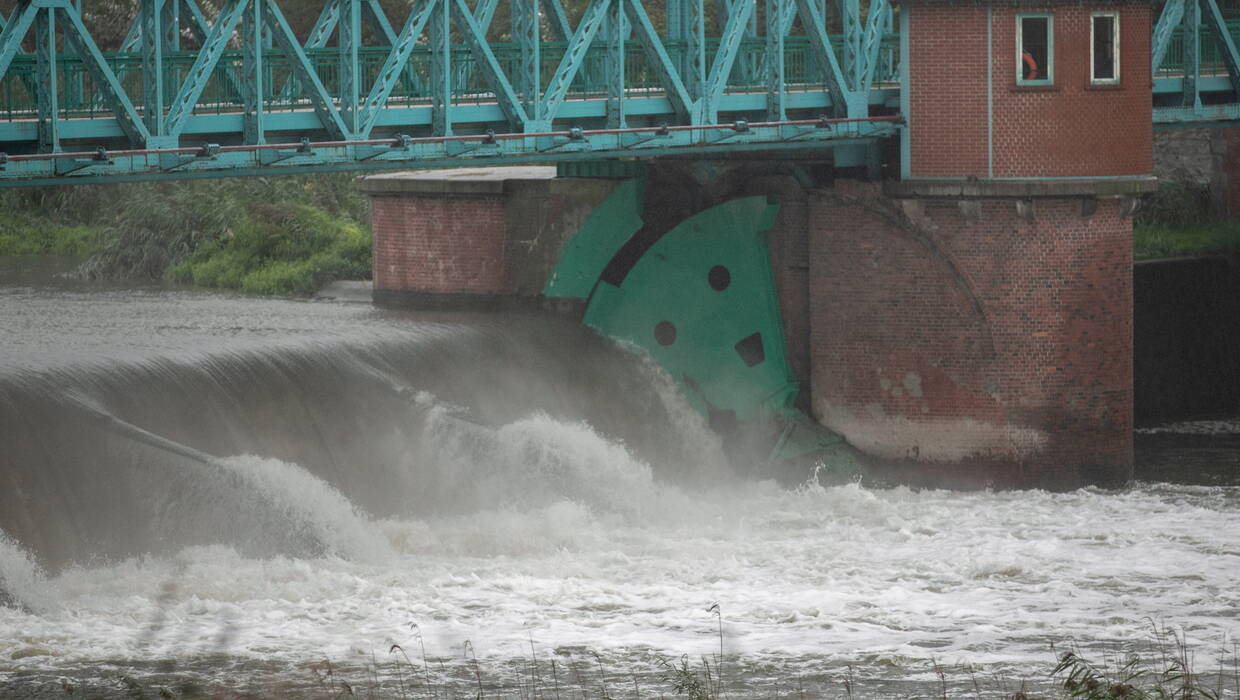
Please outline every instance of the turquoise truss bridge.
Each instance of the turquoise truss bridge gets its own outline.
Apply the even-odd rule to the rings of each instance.
[[[138,14],[120,45],[102,51],[79,0],[19,0],[11,15],[0,18],[0,186],[196,178],[251,174],[613,159],[728,152],[833,150],[836,165],[877,167],[877,141],[900,130],[901,44],[889,0],[799,0],[592,0],[567,7],[559,0],[414,0],[405,17],[389,18],[378,0],[326,0],[316,23],[303,37],[294,32],[276,0],[224,0],[210,17],[195,0],[140,0]],[[1223,122],[1240,118],[1240,57],[1236,49],[1237,21],[1226,18],[1214,0],[1167,0],[1153,36],[1155,121],[1169,123]]]

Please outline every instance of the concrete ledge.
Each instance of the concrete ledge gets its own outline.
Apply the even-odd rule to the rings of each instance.
[[[504,310],[532,310],[540,308],[540,300],[536,297],[499,293],[457,292],[431,292],[408,290],[374,289],[371,299],[376,306],[398,309],[434,311],[454,310],[476,310],[481,311]]]
[[[361,178],[358,182],[359,191],[371,195],[429,194],[450,195],[503,195],[507,181],[542,181],[555,179],[557,170],[555,166],[516,166],[512,167],[490,167],[411,171],[388,173]]]
[[[406,290],[374,289],[370,298],[376,306],[393,309],[421,311],[542,311],[578,321],[585,315],[586,299],[552,298],[528,295],[463,292],[429,292]]]
[[[1066,179],[990,180],[910,179],[884,182],[883,189],[886,196],[897,199],[959,199],[963,200],[998,199],[1078,198],[1082,197],[1105,198],[1131,197],[1155,191],[1159,181],[1154,176],[1134,176],[1130,177]]]

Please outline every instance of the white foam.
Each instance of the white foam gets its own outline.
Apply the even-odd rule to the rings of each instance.
[[[13,598],[12,602],[35,609],[45,607],[47,603],[46,577],[40,566],[28,552],[5,532],[0,529],[0,593],[6,593]]]
[[[324,481],[298,465],[278,460],[247,455],[218,460],[219,464],[242,478],[260,493],[264,502],[294,526],[307,532],[326,548],[329,554],[371,561],[381,560],[389,554],[386,541],[377,534],[366,517],[343,495]]]
[[[1148,639],[1151,619],[1182,626],[1206,665],[1211,647],[1238,633],[1240,533],[1234,528],[1240,489],[1143,485],[1127,493],[957,492],[808,485],[789,491],[768,483],[733,482],[693,491],[657,483],[640,460],[581,425],[535,416],[494,432],[443,427],[442,444],[459,450],[457,466],[479,473],[506,469],[493,483],[510,493],[471,512],[368,522],[340,495],[292,465],[249,457],[229,460],[280,507],[309,522],[341,552],[387,540],[392,546],[373,558],[247,559],[228,547],[195,548],[174,556],[71,569],[40,585],[58,601],[37,614],[0,610],[0,671],[65,668],[108,660],[205,659],[222,650],[234,661],[282,665],[295,677],[315,660],[368,665],[373,651],[382,666],[391,643],[417,650],[412,622],[431,656],[458,660],[468,639],[491,679],[508,660],[527,658],[532,637],[545,664],[555,648],[577,648],[578,663],[594,663],[584,647],[604,654],[613,671],[649,666],[650,653],[696,658],[718,650],[717,621],[708,606],[719,603],[730,668],[790,677],[853,666],[858,679],[932,678],[931,662],[1042,679],[1053,663],[1049,644],[1075,641],[1087,650]]]

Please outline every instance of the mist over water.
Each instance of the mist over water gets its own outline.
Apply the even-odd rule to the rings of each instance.
[[[1050,644],[1074,640],[1089,651],[1149,637],[1150,620],[1175,625],[1204,650],[1216,649],[1237,632],[1240,488],[1144,484],[1126,491],[964,493],[807,484],[794,489],[735,476],[713,436],[651,365],[569,323],[539,317],[409,316],[357,306],[249,299],[160,290],[77,291],[30,286],[0,290],[0,437],[0,693],[62,693],[62,681],[106,695],[124,695],[123,674],[154,687],[281,692],[324,691],[323,660],[351,683],[397,695],[422,668],[422,647],[440,696],[476,694],[467,640],[489,695],[518,696],[535,663],[541,683],[578,681],[593,694],[610,682],[613,694],[670,695],[659,660],[717,654],[722,625],[726,677],[735,694],[840,695],[846,676],[872,693],[917,693],[937,686],[932,664],[973,665],[987,677],[1044,678],[1053,662]],[[414,661],[387,653],[395,643]]]

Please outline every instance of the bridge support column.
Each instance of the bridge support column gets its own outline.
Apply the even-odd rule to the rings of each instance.
[[[885,194],[877,185],[842,182],[811,197],[809,221],[811,368],[814,416],[864,452],[882,460],[897,480],[938,485],[1072,487],[1084,484],[1120,485],[1132,477],[1132,225],[1126,214],[1131,196],[1153,185],[1151,180],[1126,184],[1036,183],[888,182]]]
[[[541,302],[540,294],[564,243],[585,216],[617,186],[614,179],[556,178],[556,167],[503,167],[397,173],[364,178],[359,187],[370,196],[374,259],[374,302],[382,306],[420,309],[537,307]]]

